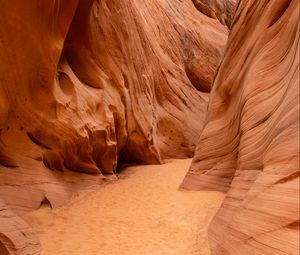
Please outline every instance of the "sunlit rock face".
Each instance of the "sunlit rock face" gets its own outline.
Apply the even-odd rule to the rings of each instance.
[[[0,13],[0,83],[0,198],[18,214],[40,207],[42,201],[48,201],[53,208],[62,205],[78,191],[100,184],[105,180],[104,175],[115,173],[119,161],[148,164],[161,163],[168,158],[184,158],[192,156],[206,113],[209,92],[218,66],[224,52],[228,31],[228,27],[196,10],[192,1],[160,0],[134,1],[130,0],[87,0],[41,1],[33,0],[26,4],[18,0],[2,1]]]
[[[268,1],[241,0],[238,6],[224,59],[218,73],[212,90],[206,122],[190,169],[182,184],[182,188],[201,190],[216,190],[228,193],[221,208],[210,225],[209,236],[213,254],[255,254],[299,254],[299,248],[299,0],[283,1],[276,0]]]

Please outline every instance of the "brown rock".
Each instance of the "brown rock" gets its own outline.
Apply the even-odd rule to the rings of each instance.
[[[213,254],[248,254],[254,255],[263,254],[299,254],[299,248],[299,0],[284,1],[274,0],[251,1],[241,0],[237,9],[226,53],[213,87],[206,122],[190,169],[182,184],[182,188],[227,191],[227,195],[221,208],[210,225],[209,238]]]
[[[196,8],[202,13],[206,15],[211,18],[219,20],[220,22],[221,23],[230,27],[235,12],[236,0],[192,0]]]
[[[38,238],[34,233],[32,229],[28,226],[26,222],[19,218],[0,201],[0,255],[37,255],[41,253],[41,249]]]
[[[103,182],[104,174],[114,174],[119,161],[142,163],[160,163],[171,157],[183,158],[192,156],[205,117],[209,91],[226,43],[227,29],[216,20],[211,19],[196,10],[191,1],[158,0],[136,1],[123,0],[97,1],[89,0],[43,1],[33,0],[28,5],[16,0],[1,1],[0,20],[0,56],[1,60],[0,71],[0,196],[6,204],[20,214],[39,207],[45,199],[54,207],[64,204],[75,192]]]

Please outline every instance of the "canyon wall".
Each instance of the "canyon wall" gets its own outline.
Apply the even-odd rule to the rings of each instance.
[[[241,0],[238,5],[228,42],[227,50],[214,83],[209,104],[207,118],[197,147],[192,165],[181,186],[183,189],[227,191],[225,200],[209,227],[209,236],[212,254],[224,255],[229,254],[249,254],[253,255],[264,254],[299,254],[299,248],[299,1],[295,0]]]
[[[9,209],[5,204],[0,201],[0,255],[37,255],[41,254],[41,248],[39,240],[33,229],[22,219],[20,217],[16,216],[14,212]]]
[[[55,208],[67,202],[77,191],[95,186],[107,180],[106,175],[114,175],[119,162],[150,164],[161,163],[168,158],[184,158],[192,156],[206,114],[208,97],[216,71],[224,52],[228,31],[228,27],[198,11],[192,1],[165,0],[161,1],[98,0],[32,1],[28,5],[16,0],[7,1],[1,0],[0,55],[0,199],[18,214],[38,208],[44,202]]]
[[[30,228],[19,216],[43,205],[55,208],[64,204],[83,190],[89,190],[110,179],[116,171],[118,162],[141,163],[145,164],[160,163],[171,157],[184,158],[192,156],[206,114],[208,97],[217,68],[224,52],[228,31],[219,21],[210,18],[198,11],[191,1],[161,0],[136,1],[126,0],[63,0],[33,0],[28,3],[16,0],[0,0],[0,59],[0,254],[40,254],[41,248],[37,238]]]
[[[219,20],[219,22],[229,27],[231,27],[231,23],[235,12],[236,0],[192,0],[196,8],[201,12],[211,18]]]

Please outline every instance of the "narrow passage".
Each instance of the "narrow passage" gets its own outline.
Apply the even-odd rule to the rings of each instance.
[[[207,229],[209,222],[222,202],[224,195],[217,192],[178,191],[178,187],[189,167],[191,160],[186,160],[171,160],[168,164],[129,167],[121,173],[118,180],[103,186],[97,190],[86,195],[70,205],[63,208],[53,210],[46,208],[27,214],[26,219],[38,233],[43,249],[42,255],[179,255],[210,255],[207,240]]]

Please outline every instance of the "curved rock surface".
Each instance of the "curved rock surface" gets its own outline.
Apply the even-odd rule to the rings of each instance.
[[[221,208],[210,225],[209,238],[213,254],[234,254],[238,255],[247,254],[255,255],[262,254],[299,254],[299,248],[299,0],[275,0],[267,1],[241,0],[235,15],[226,53],[212,89],[207,118],[191,167],[182,184],[182,188],[201,190],[216,190],[228,193]]]
[[[231,26],[231,24],[235,11],[236,1],[238,0],[192,0],[196,8],[202,13],[206,15],[211,18],[219,20],[221,23],[229,27]]]
[[[0,56],[1,60],[0,71],[0,198],[15,211],[21,213],[38,208],[43,201],[48,201],[53,208],[66,202],[75,192],[103,182],[104,175],[115,173],[118,161],[149,164],[162,162],[167,158],[184,158],[192,156],[206,113],[208,97],[215,73],[224,51],[228,30],[217,20],[211,19],[197,10],[191,1],[161,0],[136,1],[122,0],[98,0],[32,1],[28,5],[16,0],[6,1],[2,0],[0,14]]]
[[[31,228],[27,223],[17,216],[10,210],[6,207],[4,203],[0,201],[0,255],[37,255],[41,253],[41,249],[39,241],[33,230]]]

